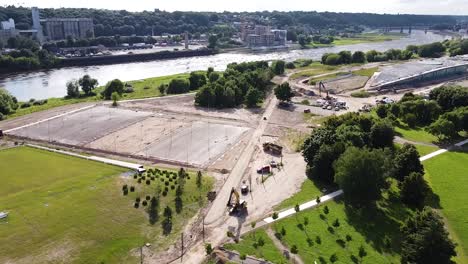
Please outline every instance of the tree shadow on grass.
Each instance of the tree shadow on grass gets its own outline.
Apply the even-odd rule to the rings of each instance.
[[[411,213],[411,210],[404,206],[394,194],[390,193],[388,198],[381,201],[375,204],[358,208],[347,205],[345,205],[345,212],[348,219],[348,223],[356,229],[356,231],[363,235],[367,241],[372,245],[377,252],[382,253],[400,253],[400,243],[402,239],[400,231],[400,224],[405,221]],[[341,198],[337,203],[343,203]]]

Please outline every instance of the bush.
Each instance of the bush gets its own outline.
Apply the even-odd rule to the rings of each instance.
[[[124,186],[123,184],[122,190],[124,190],[128,189],[128,185],[126,183]]]
[[[306,99],[305,99],[301,101],[301,104],[308,105],[310,105],[310,101]]]
[[[167,196],[167,191],[163,191],[162,194],[163,196]]]
[[[148,195],[144,198],[148,201],[151,199],[151,196]]]
[[[337,219],[333,222],[333,226],[335,227],[339,227],[340,225],[339,219]]]
[[[293,245],[291,248],[291,253],[293,254],[297,254],[298,253],[298,249],[296,245]]]
[[[123,192],[123,194],[124,196],[128,194],[128,189],[124,189]]]
[[[370,97],[370,94],[366,91],[365,91],[361,90],[363,91],[359,91],[351,93],[351,96],[357,98],[366,98]]]
[[[142,203],[143,206],[147,206],[147,201],[145,199]]]
[[[177,94],[186,93],[190,91],[190,85],[189,81],[185,79],[181,79],[177,78],[178,79],[174,79],[170,82],[166,92],[168,93],[166,94]]]
[[[135,187],[133,186],[130,187],[130,192],[134,192],[135,191]]]
[[[149,178],[147,181],[146,179],[146,184],[149,185],[151,184],[151,180]]]
[[[134,204],[134,208],[139,208],[139,203],[135,202]]]
[[[275,211],[272,215],[272,219],[276,220],[278,217],[278,213],[276,212]]]
[[[111,99],[111,96],[115,91],[119,96],[123,94],[124,88],[124,84],[118,79],[114,79],[107,84],[103,92],[102,93],[103,97],[108,100]]]
[[[140,197],[137,197],[136,199],[136,203],[137,201],[138,203],[141,201]]]
[[[23,103],[21,104],[21,108],[28,108],[32,105],[28,102]]]

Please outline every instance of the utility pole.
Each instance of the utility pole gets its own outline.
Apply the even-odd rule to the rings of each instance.
[[[143,244],[140,248],[140,264],[143,264]]]
[[[181,262],[183,261],[184,247],[184,235],[185,234],[181,233],[181,245],[182,243],[181,250]]]
[[[205,218],[205,214],[202,219],[202,233],[203,243],[205,243],[205,224],[204,222]]]

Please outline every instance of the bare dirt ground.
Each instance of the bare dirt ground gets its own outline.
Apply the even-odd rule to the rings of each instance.
[[[232,119],[252,124],[256,122],[258,118],[258,114],[262,111],[261,109],[255,110],[250,110],[242,108],[224,109],[207,108],[194,106],[194,94],[190,94],[186,95],[163,97],[155,99],[142,100],[120,103],[121,107],[138,110],[158,112],[160,111],[177,113],[185,115],[220,118],[221,119]]]
[[[80,103],[62,106],[54,108],[44,111],[37,112],[16,118],[12,119],[8,119],[0,122],[0,129],[5,130],[3,131],[10,129],[22,126],[55,116],[68,112],[82,108],[88,106],[95,105],[96,103],[89,102],[87,103]]]
[[[350,77],[342,78],[338,78],[333,80],[327,81],[325,83],[326,88],[333,94],[337,94],[358,89],[364,86],[368,80],[369,78],[365,76],[351,75]]]

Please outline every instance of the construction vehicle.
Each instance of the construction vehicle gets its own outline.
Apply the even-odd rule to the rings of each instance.
[[[283,147],[276,144],[269,142],[267,142],[263,144],[263,149],[265,152],[269,152],[273,154],[274,155],[281,155]]]
[[[240,197],[239,193],[234,189],[236,188],[232,188],[231,191],[227,205],[227,206],[229,209],[229,214],[231,215],[240,214],[244,213],[247,209],[247,202],[243,200],[240,199]]]

